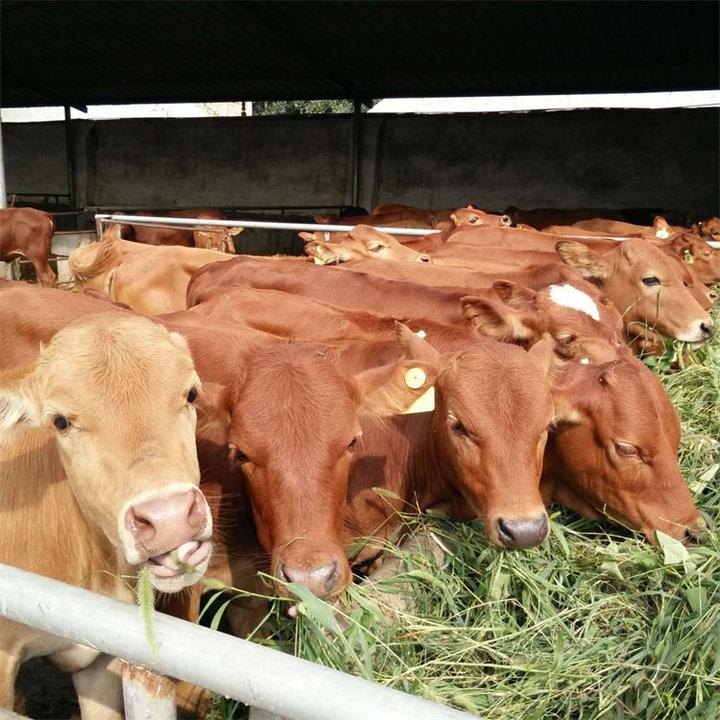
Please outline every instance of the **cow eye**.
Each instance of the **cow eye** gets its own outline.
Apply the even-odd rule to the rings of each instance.
[[[660,285],[661,283],[659,279],[655,276],[648,276],[643,278],[642,277],[642,282],[647,286],[651,286]]]
[[[63,431],[67,429],[70,425],[69,420],[65,416],[59,415],[55,415],[53,419],[53,424],[55,428],[59,431]]]
[[[373,246],[369,248],[369,251],[375,253],[379,252],[385,247],[381,244],[379,244]]]
[[[359,436],[355,436],[348,445],[347,449],[352,452],[355,448],[359,440]]]
[[[571,344],[576,341],[577,337],[572,334],[564,334],[556,336],[556,341],[560,344],[566,346]]]
[[[640,457],[640,450],[635,446],[629,443],[618,441],[614,441],[614,446],[616,451],[619,456],[624,457]]]
[[[198,393],[197,388],[193,387],[188,391],[187,398],[187,402],[191,404],[195,402],[197,398]]]
[[[473,216],[469,219],[469,223],[474,224],[478,222],[479,218],[477,216]]]
[[[453,433],[460,437],[469,437],[469,432],[460,420],[455,419],[451,425],[451,429]]]
[[[236,446],[232,444],[228,444],[228,457],[231,462],[235,462],[244,463],[250,461],[246,453],[245,453]]]

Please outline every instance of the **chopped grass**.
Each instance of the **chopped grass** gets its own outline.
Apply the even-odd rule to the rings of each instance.
[[[659,547],[650,547],[642,536],[553,508],[551,538],[541,547],[519,552],[502,552],[486,541],[481,523],[456,524],[431,513],[411,521],[422,530],[431,533],[452,552],[439,562],[425,555],[389,546],[388,553],[404,558],[404,574],[374,586],[352,585],[336,617],[325,602],[303,595],[297,621],[283,615],[286,604],[278,603],[266,642],[311,660],[495,720],[530,720],[604,718],[608,720],[684,718],[706,720],[720,717],[720,535],[720,483],[716,477],[720,464],[720,343],[716,342],[683,360],[681,370],[670,370],[671,353],[647,361],[659,375],[681,417],[683,432],[680,460],[683,473],[712,530],[704,545],[684,549],[661,537]],[[407,593],[408,605],[398,610],[393,601],[392,590]]]

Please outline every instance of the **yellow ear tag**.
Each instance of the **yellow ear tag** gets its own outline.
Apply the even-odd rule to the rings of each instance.
[[[584,358],[580,358],[579,363],[585,365],[589,365],[590,363],[590,359],[586,357],[582,357]]]
[[[313,256],[313,261],[315,264],[322,265],[324,264],[317,256]]]
[[[656,237],[663,239],[666,239],[670,237],[670,233],[668,230],[664,229],[660,229],[656,231]]]
[[[427,377],[425,371],[419,367],[412,367],[405,374],[404,380],[407,387],[411,389],[420,389],[425,384]]]
[[[693,264],[694,262],[694,256],[691,250],[690,249],[686,249],[683,255],[683,259],[689,264]]]
[[[421,329],[413,333],[417,336],[422,339],[424,339],[427,337],[427,333],[423,330]]]
[[[402,414],[411,414],[434,411],[435,403],[434,386],[431,386],[405,410]],[[404,380],[407,387],[414,390],[422,388],[425,384],[427,380],[427,376],[424,370],[418,367],[412,367],[405,374]]]
[[[405,410],[402,414],[414,414],[434,411],[435,407],[435,399],[434,386],[430,386],[425,393],[414,401],[410,407]]]

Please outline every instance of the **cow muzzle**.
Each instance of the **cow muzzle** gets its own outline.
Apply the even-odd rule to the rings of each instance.
[[[499,542],[504,547],[510,549],[522,549],[538,545],[547,537],[549,530],[548,515],[544,513],[538,517],[514,519],[500,517],[495,522],[495,528]]]
[[[133,540],[138,559],[145,561],[150,572],[153,585],[162,592],[175,592],[198,581],[207,568],[211,552],[211,538],[212,522],[208,505],[202,493],[198,488],[191,486],[166,494],[153,495],[129,506],[125,513],[125,528]]]
[[[676,339],[685,342],[703,344],[715,335],[715,328],[712,320],[709,316],[703,319],[695,321],[691,326],[684,331],[676,334]]]

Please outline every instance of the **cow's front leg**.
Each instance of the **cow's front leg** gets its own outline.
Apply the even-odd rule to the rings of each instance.
[[[73,674],[73,680],[78,697],[82,720],[120,720],[124,717],[123,704],[121,661],[108,655],[101,654],[93,663],[86,668]]]

